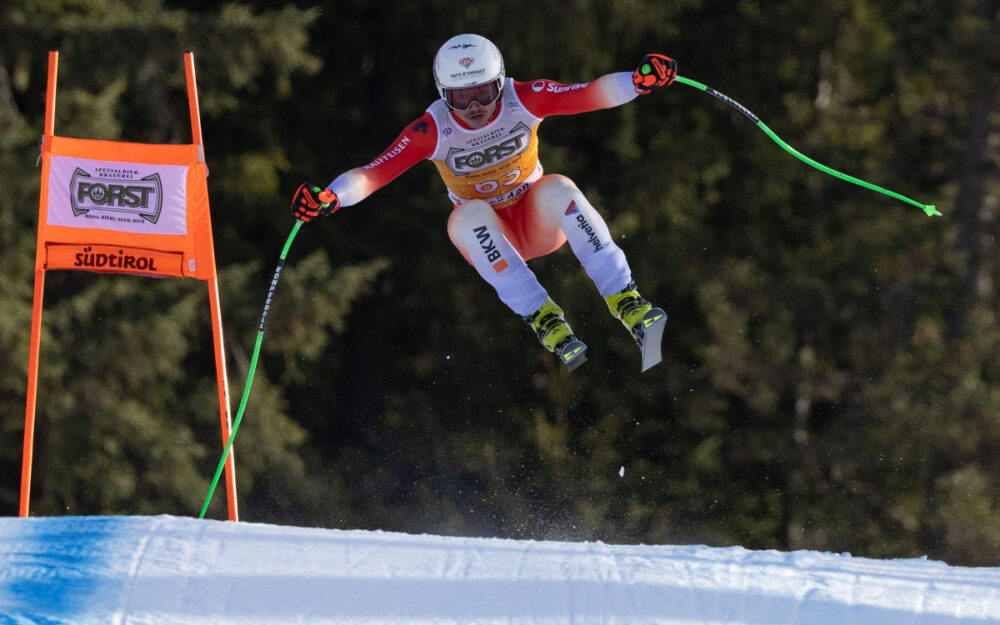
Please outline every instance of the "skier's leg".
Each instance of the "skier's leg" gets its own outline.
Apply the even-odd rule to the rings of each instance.
[[[574,336],[562,310],[550,299],[532,271],[528,268],[524,258],[512,242],[514,236],[509,227],[485,201],[472,200],[455,207],[448,221],[448,231],[450,239],[463,256],[496,291],[501,300],[527,323],[545,348],[557,354],[571,371],[585,361],[586,346]]]
[[[525,203],[525,214],[520,222],[527,228],[530,245],[530,232],[536,232],[544,240],[551,237],[551,230],[558,228],[562,230],[575,254],[605,300],[612,315],[624,324],[641,350],[643,371],[661,361],[660,343],[667,316],[662,309],[655,308],[639,294],[623,251],[615,244],[603,219],[571,180],[561,175],[546,175],[539,179],[529,191]]]
[[[472,200],[459,205],[452,212],[448,222],[448,232],[450,239],[463,256],[496,291],[501,300],[517,314],[523,317],[529,315],[539,309],[548,297],[546,292],[519,252],[511,244],[506,225],[502,223],[490,205],[480,200]]]
[[[525,236],[530,246],[535,236],[545,240],[551,239],[553,231],[560,230],[564,234],[577,258],[595,284],[601,295],[607,297],[620,291],[631,282],[631,272],[623,251],[615,244],[604,220],[570,179],[557,173],[542,176],[529,190],[526,198],[525,214],[522,223],[526,231]]]

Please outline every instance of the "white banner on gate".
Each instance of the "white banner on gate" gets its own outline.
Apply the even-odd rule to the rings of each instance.
[[[50,164],[47,224],[53,226],[106,229],[125,232],[176,235],[186,235],[186,196],[187,166],[105,161],[53,155]]]

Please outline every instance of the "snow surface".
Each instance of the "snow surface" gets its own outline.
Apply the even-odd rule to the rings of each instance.
[[[760,551],[699,546],[616,546],[604,544],[523,541],[300,528],[160,516],[0,519],[0,624],[170,624],[201,625],[265,623],[418,624],[678,623],[687,625],[715,623],[841,625],[859,623],[885,625],[1000,623],[1000,568],[958,568],[926,559],[881,561],[828,553]]]

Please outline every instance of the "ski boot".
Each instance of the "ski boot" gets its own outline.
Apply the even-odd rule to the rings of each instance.
[[[572,371],[586,361],[586,345],[575,336],[565,318],[563,310],[549,297],[538,311],[522,318],[525,322],[534,331],[542,345],[549,351],[555,353],[563,364],[567,366],[568,371]]]
[[[662,309],[654,307],[639,295],[636,284],[633,280],[622,290],[605,298],[611,314],[622,322],[631,334],[641,353],[643,372],[662,361],[661,342],[667,318],[666,314]]]

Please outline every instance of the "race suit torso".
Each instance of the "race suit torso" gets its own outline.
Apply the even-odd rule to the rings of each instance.
[[[443,100],[436,100],[423,115],[405,129],[388,149],[367,165],[344,172],[329,185],[345,206],[356,204],[423,159],[432,159],[447,188],[450,201],[456,205],[472,199],[483,199],[499,210],[514,204],[543,172],[538,156],[537,128],[544,118],[552,115],[573,114],[617,106],[636,98],[630,72],[607,74],[592,82],[566,85],[547,80],[522,82],[507,78],[494,117],[480,129],[470,129],[450,111]]]
[[[450,111],[443,100],[437,100],[427,109],[434,119],[438,134],[437,146],[429,158],[434,162],[448,190],[449,197],[454,205],[472,199],[482,199],[498,210],[514,203],[530,184],[542,176],[542,168],[538,158],[537,128],[542,120],[525,109],[518,97],[512,80],[508,79],[503,89],[497,114],[485,127],[473,130],[466,128]]]

